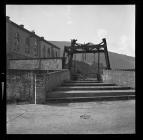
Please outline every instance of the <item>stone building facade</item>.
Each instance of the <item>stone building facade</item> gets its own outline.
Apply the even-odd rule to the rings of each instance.
[[[54,72],[58,71],[62,73],[62,59],[60,56],[60,48],[48,41],[43,38],[45,37],[41,37],[37,35],[36,35],[34,31],[30,31],[24,28],[24,25],[19,25],[11,21],[9,17],[6,17],[6,51],[7,63],[6,70],[7,68],[6,77],[6,84],[7,92],[6,94],[8,103],[9,102],[15,102],[36,103],[44,103],[45,101],[47,92],[46,87],[47,87],[46,80],[48,80],[49,82],[50,75],[47,75],[53,72]],[[56,85],[56,82],[52,83],[49,84],[53,85]],[[59,75],[57,77],[61,75],[59,73]],[[61,78],[59,77],[59,79],[63,79]],[[58,79],[57,82],[59,81]]]
[[[19,25],[11,21],[9,17],[6,17],[6,49],[7,59],[16,59],[41,58],[49,58],[60,57],[60,48],[59,48],[53,44],[44,39],[44,37],[40,37],[37,35],[36,35],[34,31],[30,31],[24,28],[24,25]]]

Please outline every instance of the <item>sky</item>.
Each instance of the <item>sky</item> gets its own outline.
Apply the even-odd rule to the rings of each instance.
[[[71,41],[71,39],[77,39],[77,43],[86,43],[90,42],[96,44],[102,42],[102,38],[106,38],[108,50],[114,52],[131,56],[135,57],[135,5],[6,5],[6,16],[9,16],[11,20],[17,24],[23,24],[25,28],[31,31],[34,30],[38,36],[43,36],[46,40],[53,41]]]

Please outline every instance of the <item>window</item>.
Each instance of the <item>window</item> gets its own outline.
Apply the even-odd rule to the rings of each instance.
[[[38,43],[36,38],[33,38],[33,45],[34,55],[37,56],[38,56]]]
[[[38,45],[37,40],[38,39],[34,38],[34,45],[37,46]]]
[[[56,57],[58,57],[57,52],[56,50]]]
[[[48,48],[48,55],[50,58],[50,48]]]
[[[54,57],[54,51],[52,47],[51,50],[51,56]]]
[[[30,38],[28,36],[25,40],[25,45],[26,45],[25,49],[25,53],[28,53],[29,55],[30,51]]]
[[[18,32],[15,33],[14,42],[15,49],[17,52],[20,48],[20,36]]]
[[[47,57],[49,57],[49,50],[47,48]]]
[[[45,58],[47,58],[48,54],[47,53],[47,49],[45,45]]]
[[[54,50],[51,51],[53,51],[53,55],[51,56],[55,57]]]
[[[43,57],[44,59],[46,54],[45,53],[45,46],[43,46]]]

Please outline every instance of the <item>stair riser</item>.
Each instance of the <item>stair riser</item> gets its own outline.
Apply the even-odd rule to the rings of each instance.
[[[73,83],[71,84],[76,83],[101,83],[103,82],[95,81],[78,81],[74,82],[70,81],[65,83]]]
[[[115,84],[109,84],[95,83],[65,83],[61,86],[115,86]]]
[[[88,97],[97,96],[95,97],[102,96],[114,96],[129,95],[135,95],[135,92],[123,92],[119,93],[115,92],[110,93],[111,92],[107,93],[52,93],[47,95],[47,98],[53,98],[57,97],[55,98],[69,97]]]
[[[62,102],[88,102],[92,101],[90,102],[95,101],[101,101],[99,102],[104,101],[111,101],[124,100],[128,100],[135,99],[135,96],[116,96],[112,97],[99,97],[87,98],[89,97],[85,98],[77,98],[71,99],[73,98],[67,99],[66,98],[62,99],[58,98],[60,99],[53,99],[55,98],[51,99],[47,99],[47,102],[59,102],[57,103]]]
[[[95,88],[97,87],[93,88],[70,88],[66,87],[68,88],[64,88],[60,87],[62,88],[57,88],[56,91],[64,91],[77,90],[89,90],[87,91],[92,90],[127,90],[132,89],[130,87],[126,87],[114,88],[107,87],[101,88]]]

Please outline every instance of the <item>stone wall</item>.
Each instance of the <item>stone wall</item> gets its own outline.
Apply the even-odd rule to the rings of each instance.
[[[34,93],[34,81],[33,72],[31,71],[25,71],[13,70],[9,70],[7,71],[6,86],[7,84],[6,92],[7,98],[7,102],[22,102],[20,101],[25,102],[34,103],[34,99],[33,101],[34,96],[33,91]]]
[[[43,59],[41,62],[41,69],[44,70],[62,70],[62,59]]]
[[[50,91],[54,90],[56,86],[57,87],[60,86],[62,83],[70,80],[70,74],[69,70],[64,70],[60,71],[54,72],[47,74],[46,83],[46,96],[47,98],[49,93],[50,95]]]
[[[35,59],[31,60],[33,59],[29,60],[31,59],[27,60],[8,60],[10,61],[9,64],[9,69],[24,69],[28,70],[26,69],[32,70],[36,69],[45,70],[61,70],[62,68],[62,59],[58,58],[60,59],[55,58],[57,59],[52,58],[54,59],[40,59],[42,60]]]
[[[36,95],[36,103],[38,104],[45,103],[49,93],[50,93],[50,91],[55,89],[56,87],[61,85],[64,81],[66,81],[70,80],[70,74],[68,70],[64,70],[47,73],[49,72],[46,70],[8,70],[7,75],[7,81],[6,79],[7,86],[6,91],[7,99],[7,103],[12,102],[18,103],[17,102],[33,103],[34,105],[35,101],[35,93]]]
[[[59,70],[61,71],[57,71],[48,73],[45,71],[41,72],[43,71],[37,71],[36,76],[36,92],[37,104],[45,103],[46,102],[46,98],[48,98],[48,95],[52,93],[50,91],[54,90],[56,87],[60,86],[63,82],[71,80],[70,79],[70,75],[69,70]]]
[[[103,74],[102,76],[103,82],[108,83],[114,83],[118,85],[128,86],[134,88],[135,88],[135,71],[131,71],[117,70],[103,70]]]
[[[36,71],[36,104],[38,104],[45,103],[46,99],[46,91],[45,88],[46,90],[46,85],[45,80],[46,82],[46,76],[48,72],[47,71],[39,70],[40,71]]]

